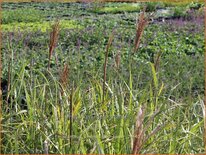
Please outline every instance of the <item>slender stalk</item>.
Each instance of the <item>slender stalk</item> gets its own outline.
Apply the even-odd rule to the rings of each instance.
[[[74,86],[74,82],[73,84],[70,96],[70,148],[72,145],[72,133],[73,119],[73,98]]]
[[[63,97],[64,93],[64,92],[67,86],[69,73],[69,69],[68,64],[65,64],[63,70],[60,75],[60,79],[61,89],[61,94]]]
[[[8,68],[7,81],[8,79],[7,86],[7,92],[6,101],[8,107],[9,98],[9,95],[11,83],[11,63],[9,60]]]
[[[117,70],[118,71],[120,67],[121,56],[121,52],[119,50],[115,56],[115,66]]]
[[[12,39],[11,35],[10,35],[8,47],[9,49],[9,54],[10,52],[9,57],[8,72],[7,77],[7,81],[8,79],[7,84],[7,92],[6,101],[8,107],[9,98],[9,96],[11,85],[11,79],[12,67],[10,66],[13,66],[13,56],[12,43]]]
[[[143,130],[143,126],[144,114],[145,110],[144,107],[140,107],[139,111],[138,112],[136,123],[135,135],[133,145],[132,154],[136,154],[140,153],[140,151],[141,149],[144,136]]]
[[[104,104],[105,92],[106,79],[107,65],[108,57],[109,49],[112,43],[114,35],[114,33],[112,33],[109,38],[106,48],[105,56],[104,69],[103,85],[103,102]]]
[[[157,57],[154,63],[154,67],[156,72],[158,71],[161,57],[162,52],[160,52],[162,51],[158,52]]]
[[[48,67],[48,71],[50,68],[50,63],[52,55],[57,43],[59,34],[60,26],[59,27],[59,22],[57,19],[56,21],[52,27],[52,32],[50,33],[50,37],[49,52],[49,56]]]
[[[205,92],[204,107],[204,115],[205,113],[204,120],[204,140],[205,152],[206,154],[206,70],[205,72]],[[206,47],[205,49],[205,56],[204,61],[205,59],[205,64],[204,64],[206,68]],[[205,21],[204,19],[205,22],[205,26],[206,24],[206,11],[204,11],[205,13]],[[206,27],[205,29],[205,39],[206,37]],[[205,43],[205,48],[206,46],[206,41]]]
[[[46,139],[44,142],[44,154],[48,154],[49,150],[48,141]]]
[[[133,154],[137,154],[140,153],[142,146],[143,146],[144,136],[143,122],[145,113],[145,107],[140,107],[137,118],[136,123],[136,127],[134,135],[134,139],[132,152]],[[145,7],[142,12],[139,16],[138,20],[136,24],[136,32],[134,45],[134,49],[133,53],[134,53],[138,50],[143,33],[144,29],[148,23],[148,19],[145,17],[145,13],[146,7]],[[132,59],[133,61],[132,57],[131,57],[129,61],[130,80],[130,88],[132,91]],[[131,109],[132,95],[130,91],[130,93],[130,101],[129,106]],[[129,55],[132,56],[131,54]]]
[[[144,29],[146,26],[148,22],[148,20],[145,16],[145,12],[146,8],[144,8],[143,12],[140,14],[138,20],[136,24],[136,30],[135,43],[134,52],[136,52],[139,47],[141,38],[142,38],[143,33]]]

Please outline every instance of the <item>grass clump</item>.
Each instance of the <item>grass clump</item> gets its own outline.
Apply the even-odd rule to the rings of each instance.
[[[180,17],[185,18],[187,15],[187,11],[185,7],[174,7],[174,11],[173,16],[175,18],[182,18]]]
[[[85,13],[85,18],[78,17],[86,28],[82,29],[62,29],[62,24],[57,22],[49,28],[49,33],[33,31],[29,32],[3,32],[3,71],[2,142],[2,153],[20,154],[27,153],[39,154],[43,153],[66,154],[135,154],[140,153],[144,154],[153,153],[171,154],[180,153],[184,154],[204,152],[203,134],[204,122],[203,114],[204,106],[204,60],[203,53],[204,37],[202,28],[195,32],[190,25],[180,28],[173,23],[163,24],[155,23],[146,25],[148,20],[144,11],[139,16],[139,20],[135,23],[137,14],[115,14],[104,16],[95,16]],[[117,17],[123,17],[126,22],[121,25],[122,19]],[[194,44],[192,51],[188,48],[190,44]],[[114,26],[116,31],[110,35]],[[128,19],[132,24],[128,27]],[[85,21],[87,17],[91,22]]]
[[[157,9],[161,9],[165,8],[165,7],[164,3],[160,2],[144,2],[146,3],[142,3],[141,8],[146,7],[146,10],[144,11],[149,12],[153,12],[157,10]]]
[[[93,12],[102,14],[105,13],[115,13],[130,12],[139,12],[140,10],[140,5],[138,4],[120,4],[122,5],[112,6],[107,6],[99,8],[97,8],[91,11],[93,11]]]
[[[50,36],[49,51],[49,56],[48,67],[48,71],[50,68],[50,63],[53,52],[57,44],[58,39],[59,35],[60,28],[59,21],[57,21],[53,24],[55,25],[52,25],[52,33],[51,31]]]
[[[37,31],[48,32],[46,31],[51,30],[51,23],[53,22],[49,21],[46,21],[42,22],[27,22],[29,23],[21,22],[17,22],[16,24],[16,22],[8,24],[2,24],[2,28],[3,32],[7,32],[22,31],[30,31],[32,32]],[[78,23],[72,20],[62,20],[60,21],[61,25],[61,28],[64,29],[71,29],[80,28],[82,27],[78,25]]]

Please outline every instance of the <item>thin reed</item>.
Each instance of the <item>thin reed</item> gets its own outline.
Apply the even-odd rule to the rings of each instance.
[[[136,121],[135,131],[134,136],[134,140],[133,145],[132,154],[139,154],[142,146],[144,144],[142,144],[144,136],[143,127],[143,121],[144,119],[145,111],[144,107],[140,107],[138,113]]]
[[[44,154],[49,154],[49,146],[47,145],[49,145],[47,140],[45,140],[44,143]]]
[[[81,17],[77,20],[83,25],[84,29],[64,29],[62,25],[61,42],[59,37],[60,33],[58,22],[53,25],[49,43],[38,40],[47,38],[48,34],[41,32],[31,32],[26,40],[27,48],[23,47],[26,38],[20,37],[28,34],[21,32],[13,36],[12,47],[6,46],[2,48],[4,66],[3,71],[3,95],[2,128],[2,153],[9,154],[39,154],[43,153],[66,154],[146,154],[150,153],[173,154],[180,153],[184,154],[205,152],[203,142],[205,110],[203,97],[204,93],[204,77],[204,68],[203,64],[204,58],[201,54],[188,56],[182,51],[161,54],[157,45],[161,45],[164,40],[164,51],[176,48],[170,46],[165,42],[171,39],[172,43],[177,44],[177,39],[185,46],[185,40],[186,32],[181,31],[184,37],[180,39],[164,25],[164,32],[161,26],[153,24],[144,29],[148,15],[142,11],[135,32],[128,25],[118,18],[120,14],[109,14],[101,16],[95,16],[96,23],[91,26],[93,14],[89,12],[90,19],[85,21],[81,11]],[[121,25],[115,29],[118,35],[111,34],[108,38],[106,34],[111,33],[111,29],[114,25],[113,20]],[[125,13],[124,17],[130,19],[136,17],[136,13],[129,15]],[[76,6],[83,6],[79,4],[65,6],[72,9]],[[135,38],[135,45],[130,46],[131,38]],[[146,44],[140,48],[144,37]],[[58,53],[54,51],[59,41]],[[52,67],[53,57],[56,62],[55,67]],[[9,45],[8,39],[4,39],[4,43]],[[176,38],[166,37],[170,34]],[[44,48],[48,50],[49,54],[44,52]],[[8,34],[5,33],[5,38],[9,38]],[[13,53],[9,52],[11,47],[13,49]],[[197,69],[199,74],[194,74]],[[201,50],[193,46],[195,50]],[[199,40],[202,35],[198,35]],[[202,45],[201,40],[198,44]],[[8,104],[8,110],[5,109]]]
[[[56,20],[54,24],[53,26],[52,24],[52,33],[51,31],[50,36],[49,51],[49,57],[48,66],[48,70],[50,69],[50,65],[53,52],[57,44],[59,34],[60,28],[60,24],[59,20]]]
[[[140,45],[140,41],[142,37],[143,33],[143,32],[145,28],[148,23],[148,20],[145,16],[145,12],[146,8],[144,8],[142,12],[140,14],[137,21],[136,26],[136,32],[134,44],[134,52],[136,52]]]
[[[73,129],[73,102],[74,88],[74,83],[72,86],[70,97],[70,107],[69,105],[70,113],[70,118],[69,116],[70,120],[70,129],[69,127],[70,135],[69,139],[70,141],[70,147],[72,147],[72,143]]]
[[[61,95],[65,94],[64,93],[64,89],[65,90],[68,84],[69,69],[68,64],[65,64],[63,69],[61,73],[60,72],[60,77],[61,91]]]
[[[158,71],[160,63],[162,52],[161,51],[157,53],[157,56],[154,63],[154,67],[156,72]]]
[[[105,58],[103,72],[104,72],[103,81],[103,96],[102,99],[104,104],[105,94],[106,89],[105,91],[106,82],[106,78],[107,66],[108,58],[109,50],[113,40],[114,36],[114,32],[112,32],[112,34],[110,36],[106,47]]]
[[[121,56],[121,52],[119,50],[115,56],[115,66],[117,70],[120,68]]]

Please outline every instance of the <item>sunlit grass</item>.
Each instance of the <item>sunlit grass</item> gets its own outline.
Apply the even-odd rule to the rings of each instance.
[[[2,31],[4,32],[23,31],[39,31],[39,30],[43,32],[46,32],[47,30],[51,30],[51,26],[53,22],[51,21],[45,21],[43,22],[26,22],[28,23],[22,22],[17,22],[8,24],[4,24],[0,25],[2,26]],[[61,22],[60,20],[61,29],[81,29],[81,26],[76,22],[72,20],[62,20]]]
[[[114,13],[129,12],[139,12],[140,10],[140,5],[138,4],[122,4],[118,6],[110,6],[102,7],[93,9],[94,12],[99,13]]]
[[[144,16],[140,16],[139,21],[135,27],[136,15],[131,17],[131,29],[119,28],[118,20],[114,19],[116,14],[111,14],[112,18],[99,18],[89,13],[91,23],[86,25],[81,17],[82,22],[85,27],[81,29],[77,22],[72,20],[62,20],[59,25],[49,21],[39,22],[17,21],[2,25],[4,38],[2,51],[3,61],[3,79],[2,134],[2,153],[19,154],[53,153],[58,154],[125,154],[140,153],[145,154],[152,153],[187,154],[204,152],[203,134],[204,86],[204,70],[203,41],[204,35],[189,31],[190,25],[186,25],[181,30],[175,29],[172,33],[167,25],[156,24],[146,25]],[[114,28],[114,22],[116,26],[113,32],[106,26]],[[11,33],[19,29],[20,33]],[[49,36],[46,30],[52,31]],[[37,33],[38,29],[44,33]],[[186,36],[189,32],[192,36]]]

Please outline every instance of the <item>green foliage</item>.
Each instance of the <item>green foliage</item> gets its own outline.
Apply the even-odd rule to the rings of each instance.
[[[146,12],[152,12],[156,11],[157,7],[157,4],[159,3],[155,2],[146,2],[145,5],[142,6],[146,7]]]
[[[99,14],[104,13],[115,13],[130,12],[139,12],[140,10],[140,5],[138,4],[121,4],[123,5],[108,6],[107,8],[107,6],[99,8],[97,8],[93,10],[92,11],[96,13],[101,13]]]
[[[51,30],[52,21],[46,21],[48,22],[43,21],[45,22],[15,22],[8,24],[2,24],[2,30],[5,31],[11,32],[14,31],[39,31],[39,30],[43,32],[45,32],[49,30]],[[71,20],[63,20],[59,23],[61,24],[61,28],[64,29],[68,29],[81,28],[75,21]]]
[[[2,24],[6,24],[13,23],[22,22],[26,23],[35,22],[41,22],[44,17],[44,13],[42,11],[34,9],[24,9],[26,8],[22,9],[8,10],[3,10],[2,13]]]
[[[191,9],[193,9],[197,10],[204,6],[204,4],[196,2],[193,2],[191,3],[187,6]]]
[[[178,18],[183,17],[181,18],[185,18],[187,14],[186,9],[183,7],[176,7],[175,6],[174,11],[173,17]]]
[[[135,131],[135,124],[138,120],[137,116],[141,107],[145,107],[143,123],[145,140],[140,151],[141,154],[155,153],[174,154],[204,153],[203,135],[204,75],[204,27],[195,20],[182,20],[172,19],[164,23],[156,22],[148,25],[145,29],[138,52],[132,54],[137,13],[124,11],[118,14],[97,15],[88,10],[81,11],[85,8],[82,4],[72,3],[67,4],[53,3],[31,3],[23,5],[37,8],[46,9],[45,14],[50,14],[49,19],[44,18],[43,22],[35,21],[28,22],[28,20],[11,22],[2,25],[3,29],[2,52],[3,71],[2,84],[3,93],[2,116],[2,153],[9,154],[43,154],[47,144],[49,153],[60,154],[131,154],[132,147]],[[57,17],[62,17],[62,28],[59,34],[58,42],[51,59],[51,69],[47,71],[49,34],[46,29],[50,30],[50,24]],[[106,86],[103,90],[103,74],[104,53],[110,35],[114,29],[114,37],[108,57]],[[66,86],[62,87],[60,78],[64,64],[69,64],[69,74],[65,81]],[[127,4],[106,3],[104,8],[120,8]],[[117,53],[121,54],[119,68],[115,67]],[[13,31],[16,25],[26,31]],[[158,66],[157,59],[159,53],[161,53]],[[8,7],[16,7],[17,4],[12,4]],[[105,93],[103,102],[103,91]]]

